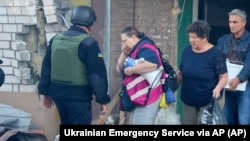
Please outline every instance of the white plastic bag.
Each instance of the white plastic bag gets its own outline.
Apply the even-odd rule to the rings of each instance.
[[[177,114],[176,110],[175,105],[171,104],[172,105],[168,105],[168,106],[165,110],[164,108],[160,108],[160,110],[159,110],[154,123],[156,125],[180,125],[181,123],[179,114]]]

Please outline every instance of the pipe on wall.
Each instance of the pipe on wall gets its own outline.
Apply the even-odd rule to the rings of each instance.
[[[135,13],[136,5],[135,7],[136,3],[136,0],[134,0],[133,3],[133,20],[132,23],[134,27],[135,25]]]
[[[110,79],[109,73],[110,75],[109,71],[110,65],[110,25],[111,21],[110,23],[111,17],[110,19],[111,11],[110,13],[111,9],[111,5],[110,0],[105,0],[105,11],[104,26],[104,47],[103,51],[104,55],[104,60],[107,67],[108,82],[110,82],[109,77]]]

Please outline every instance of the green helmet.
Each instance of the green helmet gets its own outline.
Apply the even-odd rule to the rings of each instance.
[[[74,24],[78,25],[82,25],[86,26],[91,27],[96,20],[96,17],[95,12],[91,7],[85,6],[79,6],[75,8],[72,13],[71,18],[71,23]]]

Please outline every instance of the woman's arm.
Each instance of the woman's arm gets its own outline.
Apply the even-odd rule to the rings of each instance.
[[[122,69],[124,65],[125,60],[130,51],[130,49],[124,44],[122,44],[121,49],[122,52],[121,53],[117,61],[117,65],[116,66],[117,72],[121,72]]]
[[[117,61],[117,63],[116,68],[117,72],[121,72],[123,67],[123,65],[127,56],[125,55],[124,54],[122,51]]]
[[[127,67],[124,71],[125,74],[129,76],[133,74],[141,74],[150,72],[156,70],[158,66],[156,66],[158,65],[147,61],[143,61],[145,62],[139,63],[136,65],[132,67]]]
[[[177,72],[177,76],[178,88],[182,83],[182,74],[180,70],[178,70]]]
[[[213,93],[213,97],[217,99],[218,98],[220,97],[220,93],[223,88],[227,85],[228,79],[228,73],[223,73],[225,74],[220,74],[219,77],[219,81],[215,88],[214,87]]]

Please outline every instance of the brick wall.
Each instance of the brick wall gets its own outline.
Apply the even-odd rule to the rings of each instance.
[[[121,79],[120,74],[116,72],[116,61],[120,54],[121,50],[120,51],[121,43],[120,34],[122,29],[126,26],[130,26],[134,24],[140,31],[145,33],[149,37],[154,40],[157,46],[160,47],[163,52],[165,57],[175,66],[177,61],[177,55],[176,57],[177,47],[177,34],[176,28],[177,24],[177,15],[171,11],[175,8],[176,0],[128,0],[124,1],[120,0],[112,0],[111,3],[111,33],[110,60],[110,93],[115,94],[119,88]]]
[[[19,92],[23,90],[34,91],[36,86],[37,79],[32,79],[40,73],[41,58],[43,57],[43,54],[34,54],[38,51],[46,49],[46,44],[44,48],[40,47],[42,40],[41,33],[45,32],[44,35],[47,43],[56,33],[66,30],[67,25],[66,25],[61,17],[62,14],[70,26],[69,19],[73,8],[68,0],[41,0],[40,4],[35,0],[9,1],[0,0],[0,41],[1,45],[0,56],[4,62],[1,66],[6,73],[6,82],[0,89],[0,91],[10,91]],[[176,65],[176,24],[177,26],[176,16],[172,11],[177,0],[126,0],[111,0],[111,18],[110,25],[111,29],[110,34],[110,66],[108,66],[110,77],[110,91],[111,95],[117,92],[119,86],[120,74],[116,72],[116,60],[119,56],[120,52],[120,31],[126,26],[134,24],[141,31],[154,40],[158,46],[162,49],[166,58],[169,59],[172,64]],[[43,15],[39,17],[39,13],[39,8],[43,10]],[[39,37],[34,37],[34,35],[28,35],[33,31]],[[28,38],[34,38],[33,41],[28,41]],[[33,61],[35,58],[39,58],[39,61]],[[45,17],[44,21],[39,20]],[[26,89],[30,86],[30,90]],[[25,85],[30,85],[22,88]],[[44,22],[42,26],[40,23]]]
[[[6,80],[4,84],[0,89],[0,92],[36,92],[36,85],[39,80],[42,59],[49,40],[56,34],[65,30],[71,25],[69,21],[72,10],[74,6],[70,3],[70,0],[28,0],[12,1],[0,0],[0,57],[4,62],[1,66],[6,74]],[[111,13],[110,30],[110,47],[107,47],[110,54],[108,70],[110,83],[110,95],[114,96],[117,92],[120,86],[121,78],[120,74],[116,70],[116,61],[120,54],[120,35],[121,31],[125,26],[134,25],[141,31],[154,40],[158,47],[160,47],[163,52],[165,57],[174,65],[176,65],[177,39],[176,35],[177,17],[178,12],[174,12],[178,7],[177,0],[110,0]],[[101,4],[95,1],[93,7],[105,6],[104,2]],[[99,40],[106,39],[104,38],[97,37],[101,47],[103,42]],[[102,16],[100,19],[104,20]],[[98,32],[99,34],[103,32]]]
[[[0,57],[4,63],[0,65],[4,71],[6,75],[5,80],[5,84],[0,87],[0,91],[15,92],[26,91],[26,92],[30,91],[34,91],[35,85],[26,86],[27,82],[31,77],[30,73],[31,69],[27,66],[27,62],[29,62],[31,58],[30,52],[27,48],[26,43],[22,40],[25,33],[30,31],[26,28],[37,24],[36,10],[31,8],[27,8],[28,6],[26,2],[20,1],[8,1],[0,0],[0,33],[0,42],[1,46]],[[36,2],[31,0],[28,2]]]
[[[0,65],[4,71],[6,75],[5,79],[5,83],[0,87],[0,92],[36,92],[37,86],[39,79],[40,72],[42,60],[47,46],[48,41],[56,34],[65,30],[67,27],[62,18],[63,15],[67,22],[71,14],[67,14],[72,11],[73,7],[68,0],[26,0],[12,1],[0,0],[0,45],[1,43],[0,58],[4,63]]]

